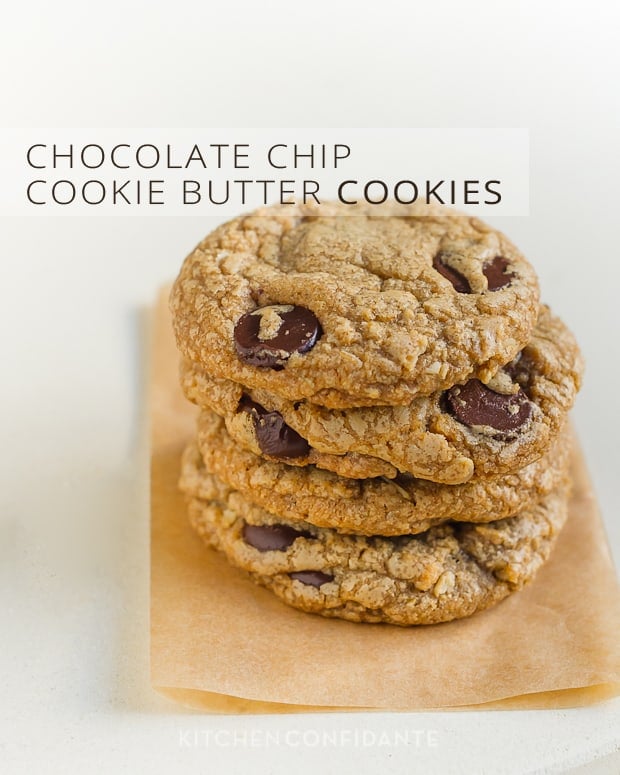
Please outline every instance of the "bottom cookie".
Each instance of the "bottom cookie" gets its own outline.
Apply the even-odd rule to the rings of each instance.
[[[360,622],[384,622],[403,626],[444,622],[469,616],[498,602],[530,581],[548,557],[567,516],[568,484],[564,483],[537,504],[516,516],[484,524],[447,522],[416,535],[386,537],[351,535],[270,514],[226,486],[218,488],[218,481],[213,477],[212,499],[189,498],[189,521],[206,543],[223,552],[231,564],[249,573],[254,581],[270,589],[285,602],[304,611]]]

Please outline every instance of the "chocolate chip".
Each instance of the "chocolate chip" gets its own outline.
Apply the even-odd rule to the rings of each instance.
[[[235,347],[239,358],[245,363],[260,367],[281,368],[293,353],[306,353],[313,347],[322,334],[320,323],[312,311],[300,306],[286,305],[269,305],[245,314],[237,321],[234,330]]]
[[[293,459],[307,456],[311,448],[307,441],[288,425],[277,411],[269,411],[247,396],[243,395],[238,407],[239,411],[245,411],[252,415],[257,442],[262,452],[266,455],[284,459]]]
[[[302,571],[289,574],[291,578],[299,581],[306,585],[310,585],[318,588],[324,584],[334,581],[332,576],[319,571]]]
[[[282,524],[270,525],[252,525],[246,523],[243,528],[242,533],[243,540],[248,544],[261,552],[270,551],[283,551],[293,544],[297,537],[311,538],[313,537],[310,533],[303,531],[299,531],[287,525]]]
[[[510,363],[502,368],[510,377],[513,381],[518,383],[526,392],[531,384],[533,364],[530,358],[522,351]]]
[[[526,395],[520,388],[516,394],[503,394],[495,392],[478,380],[474,379],[469,381],[464,385],[458,385],[452,388],[445,394],[448,411],[460,422],[468,426],[489,426],[502,432],[513,431],[522,427],[530,417],[532,412],[532,406]]]
[[[514,274],[507,272],[508,260],[501,256],[496,256],[493,260],[483,265],[483,272],[488,282],[488,290],[493,291],[498,290],[510,284]]]
[[[508,263],[507,259],[501,256],[497,256],[483,265],[482,270],[487,280],[489,291],[495,291],[510,284],[514,275],[507,271]],[[447,254],[440,252],[433,258],[433,267],[443,276],[451,282],[455,289],[460,293],[472,293],[471,287],[467,279],[460,273],[444,262]]]
[[[443,276],[451,282],[455,289],[460,293],[471,293],[471,289],[469,283],[465,277],[444,262],[444,253],[440,252],[433,258],[433,267]]]

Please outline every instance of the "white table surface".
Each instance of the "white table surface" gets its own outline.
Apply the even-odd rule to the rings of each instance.
[[[2,299],[0,314],[4,363],[0,385],[4,455],[0,473],[0,583],[2,644],[0,655],[0,773],[52,772],[259,773],[373,772],[508,773],[577,771],[603,773],[620,770],[620,699],[589,708],[559,711],[223,717],[188,712],[152,692],[148,678],[148,503],[143,316],[159,285],[173,277],[184,255],[215,223],[201,218],[2,218],[0,232]],[[82,4],[25,2],[0,31],[0,59],[7,124],[15,126],[522,126],[531,128],[531,216],[497,222],[537,265],[545,298],[575,330],[588,362],[587,378],[574,415],[601,504],[616,563],[620,562],[618,477],[619,281],[617,182],[620,178],[617,13],[612,3],[551,4],[436,3],[431,8],[387,1],[361,18],[358,5],[318,3],[294,9],[284,2],[126,5],[113,1],[91,15]],[[338,732],[341,746],[315,744],[324,732]],[[409,731],[409,746],[393,741]]]

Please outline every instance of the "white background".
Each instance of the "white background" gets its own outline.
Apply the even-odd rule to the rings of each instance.
[[[214,223],[195,218],[3,218],[0,227],[3,463],[1,468],[0,559],[1,590],[0,765],[1,772],[362,772],[515,773],[562,770],[618,749],[620,702],[560,712],[325,715],[306,717],[211,717],[188,712],[156,696],[149,687],[147,658],[148,544],[147,466],[144,420],[144,343],[141,314],[159,285],[173,276],[185,254]],[[576,332],[589,366],[575,414],[618,563],[620,556],[618,513],[618,292],[619,69],[618,6],[612,2],[384,2],[365,7],[359,2],[177,2],[171,3],[12,3],[3,9],[0,42],[3,123],[9,126],[174,127],[227,126],[439,126],[526,127],[531,131],[531,216],[497,223],[536,263],[545,298]],[[437,730],[437,747],[339,748],[218,746],[185,748],[180,733],[219,729],[304,729]],[[583,772],[618,772],[620,764],[613,756]],[[584,580],[575,579],[575,594],[582,592]]]

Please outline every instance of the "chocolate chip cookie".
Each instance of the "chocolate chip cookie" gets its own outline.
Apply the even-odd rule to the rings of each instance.
[[[514,359],[529,340],[538,314],[538,282],[532,267],[506,237],[475,218],[458,215],[446,208],[413,207],[351,208],[333,205],[332,215],[318,215],[309,207],[286,205],[259,210],[218,227],[187,258],[170,296],[177,343],[185,357],[212,376],[230,379],[251,389],[263,389],[290,401],[304,400],[332,408],[386,405],[408,405],[417,396],[428,395],[473,378],[487,384],[500,367]]]
[[[565,478],[571,442],[564,433],[549,455],[514,473],[485,480],[476,479],[461,485],[442,485],[401,474],[393,480],[381,477],[369,479],[347,479],[311,466],[297,468],[267,460],[239,447],[228,435],[220,417],[204,410],[198,421],[198,448],[192,443],[184,455],[180,488],[190,495],[205,498],[205,479],[213,475],[269,512],[350,533],[392,535],[421,532],[445,520],[487,522],[512,515],[526,508],[553,490]]]
[[[567,485],[562,484],[539,503],[516,516],[482,525],[444,523],[416,536],[406,535],[393,537],[346,535],[306,523],[272,515],[234,491],[219,491],[216,483],[208,499],[192,498],[189,502],[190,522],[205,542],[223,552],[230,563],[248,572],[255,581],[270,589],[289,605],[309,612],[361,622],[385,622],[400,625],[431,624],[468,616],[501,600],[530,581],[548,557],[567,515]]]
[[[222,416],[231,437],[242,447],[270,460],[281,461],[293,466],[313,465],[349,478],[369,478],[381,476],[394,479],[399,470],[389,462],[378,457],[353,451],[342,454],[330,454],[311,447],[307,440],[286,423],[279,412],[266,409],[244,393],[242,387],[233,382],[210,377],[186,360],[181,367],[181,385],[187,397],[195,403],[205,408],[211,409]]]
[[[345,410],[330,410],[308,402],[292,402],[260,389],[251,389],[229,380],[214,378],[187,359],[181,366],[181,383],[187,398],[201,406],[211,409],[224,417],[228,431],[240,446],[271,459],[294,465],[312,465],[355,478],[382,476],[393,478],[399,472],[448,484],[462,483],[473,476],[491,477],[525,466],[545,453],[561,429],[580,385],[583,365],[577,344],[568,328],[543,305],[531,340],[512,362],[503,367],[487,386],[475,379],[427,397],[419,397],[406,407],[369,407]]]

